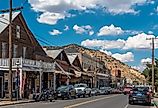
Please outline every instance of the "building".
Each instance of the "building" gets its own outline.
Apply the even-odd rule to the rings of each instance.
[[[12,55],[13,57],[12,62],[13,87],[13,97],[26,98],[28,98],[31,94],[37,90],[39,91],[43,88],[47,87],[48,85],[48,73],[53,73],[54,64],[53,63],[53,59],[47,56],[47,55],[38,42],[35,38],[33,34],[28,27],[23,16],[21,12],[15,12],[13,13],[12,26],[12,40],[13,50]],[[8,81],[11,79],[8,79],[9,63],[8,55],[9,53],[8,47],[9,45],[9,26],[8,21],[9,17],[9,13],[4,13],[6,14],[0,14],[0,65],[0,98],[7,98],[9,93],[8,88]]]

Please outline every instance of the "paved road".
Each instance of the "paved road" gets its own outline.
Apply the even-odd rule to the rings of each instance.
[[[72,100],[58,100],[54,102],[44,102],[32,103],[26,104],[16,105],[1,107],[2,108],[151,108],[150,106],[134,105],[128,105],[127,100],[127,96],[123,95],[108,95],[104,96],[99,96],[87,98],[80,98]]]

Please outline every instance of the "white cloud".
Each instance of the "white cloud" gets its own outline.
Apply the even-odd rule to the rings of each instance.
[[[69,30],[69,26],[65,25],[64,31],[68,31]]]
[[[91,39],[93,40],[88,39],[81,42],[81,44],[82,46],[95,48],[95,47],[103,49],[125,49],[123,50],[130,49],[150,49],[151,47],[151,40],[146,40],[148,39],[156,37],[157,36],[152,35],[144,34],[146,33],[142,33],[131,37],[130,38],[129,36],[127,40],[117,39],[119,40],[103,40]],[[156,38],[155,40],[155,47],[157,50],[158,46],[158,41]]]
[[[146,65],[147,63],[151,63],[152,61],[152,59],[150,58],[144,58],[146,59],[142,59],[141,62],[142,65]]]
[[[128,52],[124,54],[120,54],[118,53],[112,54],[112,58],[113,57],[121,61],[122,62],[129,62],[134,61],[134,56],[132,52]]]
[[[152,4],[156,3],[155,2],[154,0],[147,0],[147,3]]]
[[[93,31],[91,26],[90,25],[82,26],[74,25],[73,27],[74,31],[78,34],[85,34],[83,33],[87,34],[92,35],[94,34],[94,31]]]
[[[116,27],[112,24],[109,26],[103,26],[99,31],[98,36],[109,35],[119,35],[124,33],[124,32],[120,27]]]
[[[144,33],[140,33],[142,34],[138,34],[132,37],[128,37],[128,38],[125,43],[125,47],[124,45],[123,49],[144,49],[151,48],[151,44],[150,46],[151,40],[146,40],[149,38],[153,38],[156,36],[152,35],[148,35]],[[158,45],[156,44],[155,44],[155,47],[158,48]],[[156,43],[158,42],[158,40],[155,40],[155,43]]]
[[[89,31],[89,34],[90,36],[94,34],[94,31]]]
[[[158,12],[158,7],[157,5],[156,12]]]
[[[95,47],[103,49],[111,49],[122,48],[123,47],[125,42],[123,40],[119,39],[115,41],[103,40],[99,40],[95,39],[91,40],[87,39],[87,40],[81,42],[81,45],[87,47],[91,47],[95,48]]]
[[[59,13],[54,13],[46,12],[42,14],[37,18],[38,22],[52,25],[56,24],[59,19],[63,19],[66,17],[64,15]]]
[[[52,24],[56,24],[58,20],[68,18],[66,17],[71,17],[71,16],[70,10],[74,10],[86,12],[93,9],[93,10],[99,8],[107,11],[104,11],[115,15],[118,14],[130,13],[135,14],[139,12],[139,10],[137,10],[136,11],[135,6],[140,5],[147,3],[147,0],[111,0],[28,0],[28,2],[31,6],[34,11],[42,13],[38,19],[39,22],[42,23]],[[53,21],[51,20],[52,18],[53,20]],[[46,20],[49,19],[48,21]],[[53,14],[55,15],[52,15]]]
[[[143,31],[129,30],[124,30],[120,27],[114,26],[116,25],[112,24],[108,26],[102,26],[104,27],[100,28],[98,35],[99,36],[105,36],[114,35],[112,36],[117,35],[125,34],[130,35],[135,35],[140,33]]]
[[[153,32],[152,31],[148,31],[148,34],[153,34]]]
[[[140,71],[141,73],[146,67],[142,65],[137,65],[139,66],[130,66],[133,68]]]
[[[102,49],[100,49],[100,51],[108,55],[112,55],[113,54],[109,51]]]
[[[63,33],[59,31],[60,30],[54,29],[48,33],[51,35],[59,35]]]

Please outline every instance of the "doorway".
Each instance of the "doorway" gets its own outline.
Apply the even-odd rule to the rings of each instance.
[[[4,77],[0,76],[0,98],[3,98],[3,78]]]

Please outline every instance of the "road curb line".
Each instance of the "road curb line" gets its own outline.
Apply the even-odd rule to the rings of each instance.
[[[36,101],[29,101],[27,102],[20,102],[18,103],[16,102],[5,104],[0,105],[0,107],[3,106],[9,106],[14,105],[27,103],[32,103]]]

